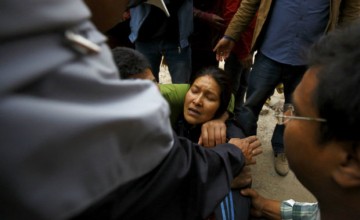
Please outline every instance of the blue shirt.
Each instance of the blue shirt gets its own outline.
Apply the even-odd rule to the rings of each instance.
[[[329,18],[330,4],[330,0],[275,0],[272,7],[271,17],[267,19],[269,23],[263,37],[264,37],[262,45],[260,45],[260,51],[266,56],[278,62],[291,65],[305,65],[305,53],[311,44],[312,44],[324,33]]]

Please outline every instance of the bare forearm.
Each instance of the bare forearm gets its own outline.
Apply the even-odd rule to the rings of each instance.
[[[264,205],[261,211],[262,212],[262,216],[267,218],[269,219],[276,220],[280,220],[281,218],[281,202],[279,201],[267,199],[264,203]]]

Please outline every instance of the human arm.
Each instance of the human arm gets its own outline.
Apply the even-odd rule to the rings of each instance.
[[[102,49],[100,53],[95,55],[79,54],[72,51],[68,46],[56,47],[58,53],[68,55],[66,62],[54,54],[53,61],[58,63],[49,62],[41,66],[41,72],[28,68],[22,72],[15,69],[0,81],[11,85],[0,99],[1,146],[0,150],[1,164],[1,179],[7,184],[2,184],[2,189],[9,194],[0,194],[0,200],[5,202],[1,210],[9,210],[9,217],[2,215],[4,219],[53,219],[55,215],[62,219],[67,219],[75,213],[83,210],[100,199],[112,190],[149,172],[160,164],[171,150],[173,139],[168,117],[169,110],[165,101],[154,84],[150,82],[121,81],[111,58],[111,54],[105,43],[101,43]],[[45,60],[49,53],[44,48],[53,48],[61,43],[49,41],[38,52],[39,56],[31,57],[32,50],[24,50],[22,54],[35,62],[40,56]],[[15,63],[21,63],[21,58],[14,55],[9,57]],[[19,84],[21,74],[29,78]],[[94,30],[89,34],[90,40],[98,32]]]
[[[218,144],[221,144],[226,143],[226,132],[227,130],[225,122],[228,119],[229,115],[226,111],[221,117],[217,119],[211,120],[203,124],[201,128],[201,132],[198,143],[199,144],[205,147],[213,147]]]
[[[190,87],[190,84],[160,84],[159,87],[160,91],[163,96],[168,102],[170,107],[171,113],[170,117],[172,126],[174,127],[176,121],[183,112],[183,105],[186,94]],[[225,112],[221,117],[207,122],[202,125],[202,130],[201,135],[198,141],[199,144],[208,147],[212,147],[217,144],[221,144],[226,142],[226,132],[227,128],[226,127],[225,122],[229,117],[229,113]],[[228,111],[232,112],[234,107],[234,97],[233,94],[229,103]]]
[[[245,165],[247,166],[244,166],[239,175],[238,175],[232,180],[231,184],[231,188],[234,189],[240,189],[245,187],[249,187],[250,186],[252,182],[252,178],[250,165]]]
[[[241,33],[245,31],[253,19],[257,12],[260,5],[261,0],[243,0],[240,5],[240,6],[237,11],[234,15],[226,30],[224,35],[229,37],[235,40],[236,42],[239,38]]]
[[[243,138],[241,128],[239,131],[239,128],[232,126],[228,119],[233,112],[234,110],[235,98],[236,97],[232,94],[227,110],[227,111],[222,114],[219,118],[211,120],[203,124],[201,128],[201,132],[198,143],[206,147],[212,147],[216,145],[217,144],[221,144],[226,142],[228,136],[229,138],[234,137],[238,137]]]
[[[267,219],[276,220],[280,220],[281,218],[281,214],[280,210],[281,202],[279,201],[268,199],[258,194],[258,192],[251,188],[247,188],[240,191],[242,195],[251,197],[252,202],[251,215],[257,217],[266,217]]]
[[[228,143],[234,144],[236,146],[241,149],[246,161],[245,162],[246,165],[255,164],[256,162],[254,158],[256,156],[262,153],[261,143],[260,142],[256,136],[248,136],[250,137],[242,138],[231,138]]]
[[[341,2],[342,3],[340,9],[339,24],[342,25],[346,25],[354,21],[359,19],[360,15],[360,1],[356,0],[350,0]]]
[[[163,220],[173,219],[177,220],[184,219],[205,219],[215,208],[230,190],[229,184],[233,176],[239,172],[244,163],[244,158],[240,150],[236,147],[230,144],[221,145],[210,149],[202,147],[184,138],[174,136],[174,142],[173,147],[167,156],[158,167],[146,175],[127,184],[117,189],[98,205],[92,207],[78,219],[89,219],[86,217],[92,217],[92,219],[105,219],[103,215],[110,213],[118,219],[156,219]],[[107,210],[107,212],[97,212],[97,210]]]
[[[193,10],[193,12],[194,18],[199,19],[207,24],[217,30],[223,30],[225,27],[225,22],[223,18],[213,13],[206,12],[198,9],[194,7]]]
[[[219,61],[223,61],[227,59],[235,45],[236,41],[236,40],[230,37],[224,37],[226,38],[221,38],[213,50],[216,54],[216,59]],[[223,4],[223,15],[226,26],[227,27],[239,7],[240,1],[238,0],[225,0]],[[225,30],[224,31],[222,34],[224,34]]]
[[[235,39],[225,36],[218,41],[218,42],[214,48],[213,51],[216,52],[216,57],[217,61],[223,61],[227,59],[229,57],[230,53],[235,45],[236,42]]]
[[[260,195],[256,190],[248,188],[240,191],[242,195],[251,197],[252,201],[252,205],[251,214],[256,217],[264,217],[268,219],[274,220],[285,219],[319,219],[320,211],[319,213],[318,203],[295,202],[293,199],[281,201],[266,198]]]
[[[213,51],[216,52],[216,56],[217,60],[221,61],[227,59],[236,42],[237,42],[240,37],[240,34],[244,32],[254,17],[260,4],[260,0],[250,1],[252,0],[243,0],[240,6],[235,14],[231,20],[225,32],[224,37],[220,39],[216,46],[214,47]]]

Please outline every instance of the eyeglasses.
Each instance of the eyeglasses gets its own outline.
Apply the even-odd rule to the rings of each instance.
[[[301,120],[313,121],[320,122],[326,122],[326,119],[322,118],[310,117],[306,117],[296,116],[294,106],[291,104],[284,104],[284,106],[279,108],[275,109],[275,116],[277,120],[277,123],[281,125],[286,123],[292,119]]]

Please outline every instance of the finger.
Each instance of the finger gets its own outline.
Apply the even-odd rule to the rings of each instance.
[[[224,57],[222,55],[216,54],[216,60],[221,62],[224,61]]]
[[[218,17],[217,20],[217,21],[221,23],[225,23],[225,21],[222,17]]]
[[[226,143],[226,126],[224,126],[221,130],[221,141],[222,143]]]
[[[208,146],[212,147],[215,146],[216,142],[215,144],[216,141],[215,140],[216,136],[215,138],[215,133],[214,128],[210,126],[211,127],[207,128],[208,136]]]
[[[250,144],[250,148],[253,150],[258,148],[261,147],[261,142],[258,140],[257,140],[253,142],[248,143]]]
[[[216,45],[213,50],[213,52],[217,52],[218,50],[221,46],[222,45],[221,40],[216,44]]]
[[[255,136],[250,136],[245,139],[246,140],[250,143],[250,147],[253,149],[254,149],[261,146],[261,143],[259,139]]]
[[[218,22],[216,23],[217,27],[222,28],[226,27],[225,26],[225,24],[221,22]]]
[[[255,165],[256,164],[256,160],[253,158],[252,157],[246,165]]]
[[[221,50],[225,50],[227,46],[227,44],[228,44],[230,40],[226,39],[227,38],[223,38],[219,40],[217,44],[213,50],[215,53],[215,51],[220,52]]]
[[[202,137],[200,135],[198,142],[199,145],[203,145]]]
[[[250,136],[246,138],[244,138],[248,141],[250,142],[248,143],[251,143],[257,140],[258,140],[257,136],[253,135],[254,136]]]
[[[222,58],[223,60],[222,56],[222,52],[221,54],[220,51],[217,50],[215,46],[214,51],[215,53],[216,51],[216,60],[219,61],[223,61]]]
[[[260,147],[261,145],[261,144],[260,140],[256,140],[252,142],[249,143],[255,147]]]
[[[218,54],[214,55],[216,56],[216,60],[218,61],[222,61],[220,56]]]
[[[223,123],[222,125],[217,125],[219,126],[214,127],[214,133],[215,145],[220,144],[222,144],[226,142],[226,127]]]
[[[238,189],[243,188],[250,185],[252,181],[252,180],[251,176],[243,176],[243,177],[235,179],[231,182],[231,188],[234,189]]]
[[[222,59],[225,60],[229,57],[230,53],[229,51],[224,51],[223,54]]]
[[[260,155],[263,151],[262,152],[262,148],[258,148],[254,150],[252,150],[252,153],[253,157],[256,156]]]
[[[209,143],[208,136],[209,138],[208,130],[206,128],[202,127],[201,137],[202,141],[202,146],[209,147]]]
[[[245,196],[251,196],[252,194],[252,189],[251,188],[248,188],[240,190],[240,193]]]
[[[215,127],[213,131],[214,131],[214,137],[215,145],[222,144],[222,140],[221,133],[222,135],[221,131],[221,127]]]

